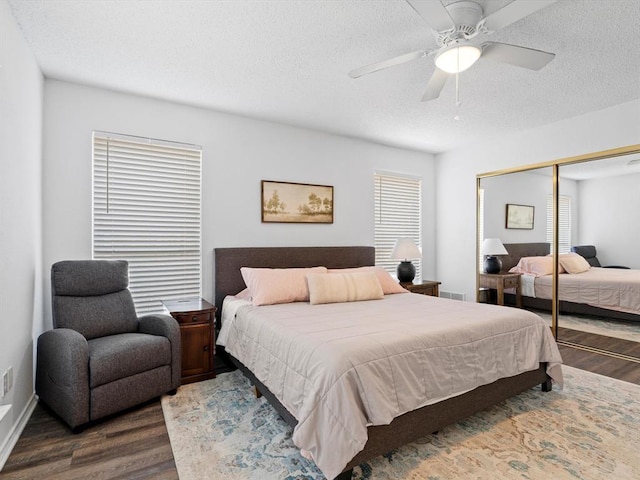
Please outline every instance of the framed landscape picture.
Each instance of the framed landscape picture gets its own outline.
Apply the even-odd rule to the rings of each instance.
[[[261,213],[263,223],[333,223],[333,209],[334,205],[333,192],[333,186],[317,185],[297,183],[261,180]]]
[[[506,204],[506,229],[534,229],[534,206],[530,206],[513,204]]]

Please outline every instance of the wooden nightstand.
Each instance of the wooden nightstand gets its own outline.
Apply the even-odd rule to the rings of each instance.
[[[401,286],[406,289],[413,293],[421,294],[431,296],[439,297],[439,286],[442,282],[434,281],[424,281],[421,283],[416,284],[412,283],[401,283]]]
[[[504,305],[504,290],[510,288],[515,288],[516,292],[516,306],[521,309],[522,305],[521,292],[521,273],[505,273],[501,272],[496,274],[480,273],[479,286],[481,288],[497,289],[497,303],[500,305]]]
[[[214,360],[215,348],[215,317],[216,307],[200,298],[181,300],[163,301],[163,305],[178,322],[180,326],[181,335],[182,385],[211,378],[215,378]]]

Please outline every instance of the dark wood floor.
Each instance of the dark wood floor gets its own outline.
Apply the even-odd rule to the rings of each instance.
[[[35,410],[0,475],[0,479],[60,479],[68,480],[92,478],[99,479],[178,479],[177,473],[161,407],[160,401],[156,400],[99,423],[76,436],[54,415],[39,404]],[[565,364],[640,385],[640,364],[579,350],[561,345],[560,349]],[[218,363],[218,372],[229,370],[224,364]]]
[[[591,354],[575,348],[559,345],[564,363],[574,367],[637,384],[640,384],[640,363],[633,362],[607,355]],[[635,358],[640,360],[640,343],[636,342],[587,333],[581,331],[562,328],[558,328],[558,338],[564,342],[568,342],[589,347],[617,353]]]
[[[69,480],[93,478],[108,479],[156,479],[177,480],[178,477],[159,399],[141,407],[112,418],[75,435],[55,416],[39,404],[34,412],[12,452],[0,475],[1,479],[60,479]]]

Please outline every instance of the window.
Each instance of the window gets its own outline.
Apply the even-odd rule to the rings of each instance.
[[[567,253],[570,251],[571,241],[571,197],[566,195],[559,195],[559,253]],[[553,195],[547,195],[546,214],[547,219],[546,226],[546,241],[551,244],[551,251],[553,251]]]
[[[383,267],[395,277],[397,266],[399,262],[390,258],[393,249],[398,238],[405,237],[412,238],[421,250],[421,178],[376,172],[374,176],[375,196],[375,264]],[[416,281],[421,281],[422,277],[421,266],[421,260],[411,260],[416,268]]]
[[[162,312],[161,301],[200,295],[201,258],[201,148],[196,146],[94,131],[93,140],[93,259],[120,259],[129,261],[130,288],[138,314]]]

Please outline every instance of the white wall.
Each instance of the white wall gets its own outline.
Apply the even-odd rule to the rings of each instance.
[[[57,81],[47,80],[45,84],[43,193],[44,205],[44,273],[57,260],[91,258],[91,130],[101,130],[197,144],[203,146],[203,207],[202,214],[203,242],[203,297],[213,300],[213,251],[214,247],[255,246],[374,245],[373,174],[376,169],[423,176],[423,241],[425,278],[435,278],[435,161],[430,154],[392,148],[348,138],[165,102]],[[260,183],[262,179],[333,185],[335,206],[334,223],[330,225],[284,224],[262,224],[260,213]],[[48,300],[49,285],[45,279],[45,305]],[[46,325],[50,325],[50,310],[45,310]]]
[[[553,160],[628,145],[640,143],[640,99],[559,122],[525,131],[508,137],[487,139],[484,143],[471,145],[437,156],[437,232],[436,239],[438,280],[443,281],[442,290],[466,293],[468,299],[475,299],[476,174]]]
[[[41,219],[41,154],[43,78],[16,24],[6,0],[0,0],[0,375],[12,365],[14,374],[14,388],[0,401],[0,405],[11,405],[11,409],[0,422],[0,470],[17,438],[18,425],[25,420],[33,398],[33,340],[42,330]]]
[[[579,244],[595,245],[597,249],[597,255],[602,265],[622,265],[640,269],[640,256],[638,252],[638,240],[640,236],[640,174],[634,174],[579,181],[580,201],[580,217]]]
[[[546,242],[546,196],[552,192],[552,177],[543,175],[525,172],[503,176],[491,177],[481,180],[481,187],[484,191],[484,238],[500,238],[503,243]],[[534,206],[534,225],[532,230],[506,229],[506,204]]]
[[[552,195],[553,186],[552,173],[552,167],[546,167],[530,171],[520,172],[484,178],[481,181],[481,186],[484,190],[484,238],[498,237],[504,243],[546,242],[547,218],[546,210],[548,196]],[[506,204],[514,204],[534,206],[534,226],[532,230],[506,228]],[[561,195],[567,195],[571,197],[572,215],[572,235],[571,244],[577,244],[579,221],[578,211],[579,203],[577,181],[564,178],[561,182]]]

